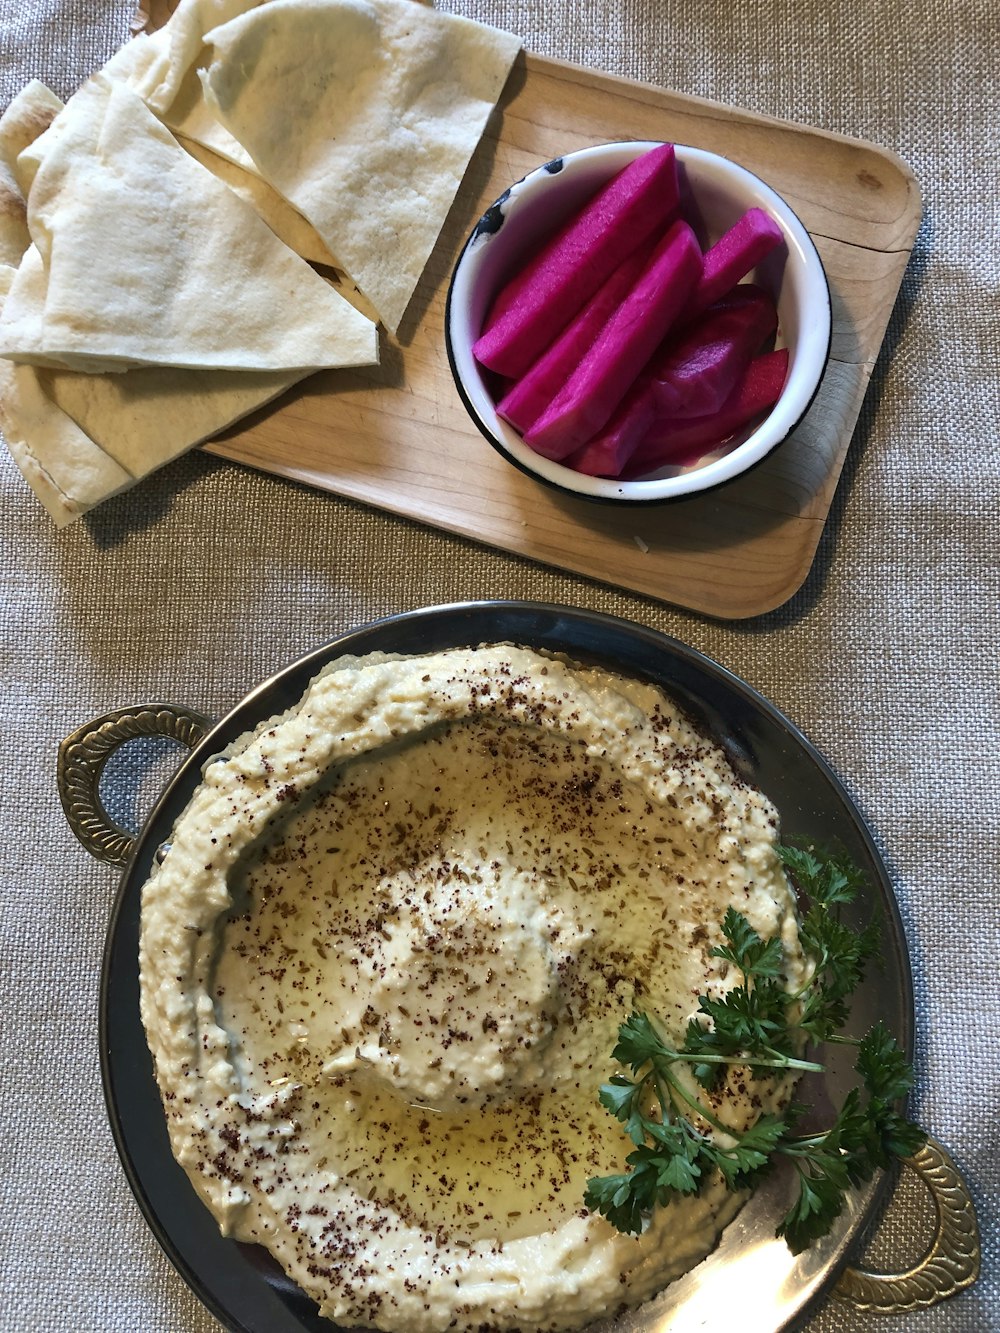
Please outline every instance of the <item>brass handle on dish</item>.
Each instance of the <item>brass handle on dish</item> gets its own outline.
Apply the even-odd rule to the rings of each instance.
[[[135,835],[114,822],[106,811],[99,794],[100,779],[106,763],[112,754],[129,741],[140,738],[162,737],[178,741],[193,749],[208,732],[212,724],[200,714],[173,704],[148,704],[113,710],[83,725],[66,738],[59,747],[57,766],[57,784],[62,805],[71,829],[82,844],[97,859],[115,865],[126,865],[135,842]]]
[[[862,1311],[876,1313],[902,1313],[932,1306],[971,1285],[978,1277],[980,1265],[980,1236],[974,1205],[967,1185],[956,1165],[940,1143],[930,1137],[912,1157],[904,1159],[904,1165],[917,1173],[930,1191],[937,1213],[935,1233],[927,1251],[915,1265],[903,1273],[881,1274],[854,1267],[846,1268],[833,1290],[834,1297]]]

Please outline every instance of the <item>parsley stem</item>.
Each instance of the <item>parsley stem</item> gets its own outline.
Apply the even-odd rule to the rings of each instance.
[[[691,1095],[667,1068],[663,1070],[657,1069],[657,1082],[662,1078],[667,1084],[672,1094],[676,1093],[699,1115],[720,1132],[736,1137],[734,1131],[720,1120],[695,1097]],[[670,1099],[674,1104],[675,1110],[678,1110],[673,1094]]]
[[[819,1063],[786,1056],[777,1056],[773,1058],[759,1057],[744,1052],[737,1056],[704,1053],[672,1052],[670,1058],[701,1064],[747,1065],[781,1070],[792,1069],[804,1072],[824,1072],[825,1066]]]
[[[829,1137],[829,1130],[810,1135],[786,1136],[779,1146],[778,1150],[790,1156],[810,1156],[810,1150],[816,1147],[826,1147]]]
[[[654,1083],[663,1121],[666,1122],[677,1109],[670,1089],[672,1082],[668,1075],[654,1066],[650,1074]],[[668,1084],[665,1092],[664,1083]]]

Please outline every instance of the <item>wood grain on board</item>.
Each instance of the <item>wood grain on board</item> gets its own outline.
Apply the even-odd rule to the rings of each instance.
[[[206,446],[215,454],[333,492],[538,561],[718,617],[739,619],[772,610],[796,592],[809,572],[920,220],[920,195],[912,174],[896,156],[876,146],[525,54],[520,59],[474,159],[397,339],[383,337],[381,366],[362,371],[335,371],[312,377],[278,405]],[[752,472],[706,495],[652,507],[612,506],[572,499],[522,474],[489,446],[467,416],[452,381],[443,338],[444,305],[451,266],[478,217],[508,185],[545,160],[591,144],[624,139],[669,140],[719,152],[751,169],[786,198],[811,233],[826,268],[834,307],[831,361],[812,408],[792,436]]]

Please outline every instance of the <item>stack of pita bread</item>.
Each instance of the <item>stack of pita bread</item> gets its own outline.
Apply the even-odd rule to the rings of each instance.
[[[268,402],[313,370],[377,364],[380,326],[395,335],[520,44],[512,36],[410,0],[182,0],[164,27],[131,40],[64,105],[40,83],[29,84],[0,119],[0,427],[20,470],[60,526]]]

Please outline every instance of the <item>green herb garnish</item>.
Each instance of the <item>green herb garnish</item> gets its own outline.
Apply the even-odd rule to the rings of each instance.
[[[912,1071],[893,1036],[879,1023],[859,1041],[839,1034],[848,1016],[849,1000],[880,944],[877,920],[856,933],[841,920],[840,908],[853,901],[864,881],[860,871],[843,857],[782,845],[781,858],[809,905],[800,922],[800,942],[814,965],[810,982],[796,995],[784,989],[780,940],[762,940],[743,915],[730,907],[721,926],[727,943],[711,951],[740,970],[743,982],[718,999],[700,996],[698,1016],[689,1023],[682,1047],[670,1047],[648,1014],[635,1012],[621,1025],[613,1057],[633,1075],[617,1074],[599,1090],[601,1104],[622,1123],[635,1148],[626,1159],[628,1172],[589,1180],[584,1201],[624,1233],[637,1234],[654,1207],[678,1195],[696,1194],[713,1171],[720,1171],[729,1189],[740,1190],[753,1186],[778,1155],[790,1158],[798,1175],[799,1195],[776,1231],[796,1254],[827,1233],[844,1206],[846,1193],[896,1158],[913,1154],[927,1136],[894,1108],[912,1085]],[[743,1066],[754,1080],[825,1068],[803,1056],[808,1045],[832,1041],[856,1045],[859,1086],[849,1092],[832,1125],[819,1134],[796,1133],[807,1108],[792,1102],[781,1115],[764,1115],[745,1132],[736,1134],[716,1116],[699,1089],[715,1090],[726,1067]]]

